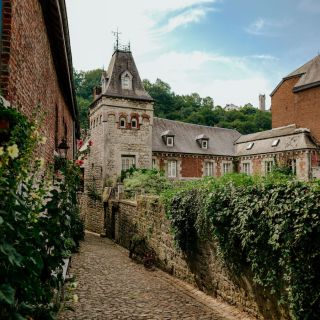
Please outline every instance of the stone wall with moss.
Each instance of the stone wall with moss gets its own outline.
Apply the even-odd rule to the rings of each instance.
[[[220,257],[217,247],[214,242],[207,241],[197,243],[197,253],[192,256],[187,256],[179,249],[175,243],[173,233],[171,229],[170,221],[166,218],[164,208],[160,202],[158,197],[142,196],[135,202],[125,200],[115,201],[109,201],[106,213],[106,225],[107,235],[121,245],[129,249],[131,240],[135,238],[145,239],[146,243],[155,253],[157,266],[169,273],[192,284],[208,294],[238,307],[251,315],[260,319],[288,319],[284,311],[279,309],[275,299],[263,291],[261,287],[253,284],[252,277],[248,271],[245,276],[238,276],[230,273],[228,269]]]

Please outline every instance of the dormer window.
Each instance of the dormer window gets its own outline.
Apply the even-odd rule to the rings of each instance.
[[[137,129],[137,119],[136,118],[132,118],[131,123],[131,128],[136,129]]]
[[[132,78],[133,78],[130,72],[128,71],[126,71],[122,73],[121,78],[121,83],[122,89],[128,90],[132,90]]]
[[[202,143],[202,149],[207,149],[208,147],[208,141],[207,140],[203,140]]]
[[[167,136],[166,139],[166,145],[170,147],[173,147],[174,145],[174,137],[172,136]]]
[[[174,145],[174,137],[175,135],[169,130],[167,130],[161,134],[162,139],[166,146],[171,147],[175,146]]]
[[[119,127],[122,128],[126,128],[126,121],[124,117],[121,117],[119,121]]]
[[[200,148],[204,149],[208,149],[209,141],[209,137],[204,134],[203,134],[196,136],[196,141],[198,144]]]

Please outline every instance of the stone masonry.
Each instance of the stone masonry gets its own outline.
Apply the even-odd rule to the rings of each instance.
[[[234,305],[255,317],[259,319],[287,319],[286,311],[279,308],[274,297],[270,296],[259,287],[253,283],[249,270],[245,276],[238,277],[230,273],[219,256],[215,243],[211,242],[203,242],[198,244],[198,253],[192,257],[188,257],[181,252],[175,245],[174,238],[170,228],[170,221],[165,217],[164,209],[157,197],[139,197],[137,203],[125,200],[115,201],[110,201],[108,205],[108,210],[106,214],[107,223],[106,224],[108,236],[124,247],[129,248],[133,237],[137,237],[144,238],[149,246],[155,253],[158,266],[167,272],[191,284],[210,295]]]

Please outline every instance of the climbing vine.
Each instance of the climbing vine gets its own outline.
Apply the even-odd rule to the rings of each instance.
[[[78,169],[72,162],[66,161],[57,174],[44,167],[44,158],[38,158],[36,152],[46,141],[45,137],[41,136],[37,123],[28,121],[26,117],[13,109],[0,106],[1,133],[0,146],[0,290],[0,319],[54,319],[58,306],[54,302],[57,291],[61,288],[63,259],[70,256],[71,252],[76,250],[79,245],[79,240],[83,238],[83,224],[79,217],[76,195],[79,178]]]
[[[290,311],[293,319],[320,319],[320,279],[319,275],[320,263],[320,182],[307,183],[294,180],[278,173],[264,178],[255,178],[239,174],[229,175],[219,179],[215,179],[189,184],[166,193],[165,198],[167,212],[172,224],[177,242],[182,250],[189,251],[198,239],[216,239],[220,250],[229,267],[238,273],[246,268],[250,268],[254,276],[254,281],[259,284],[279,298],[279,303],[285,304]]]

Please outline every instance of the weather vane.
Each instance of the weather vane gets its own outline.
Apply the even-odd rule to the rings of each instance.
[[[128,45],[121,45],[120,43],[120,39],[119,35],[121,34],[118,29],[118,27],[116,31],[112,31],[113,36],[114,35],[116,42],[115,40],[114,50],[116,51],[120,50],[123,51],[130,52],[130,42],[128,42]]]

